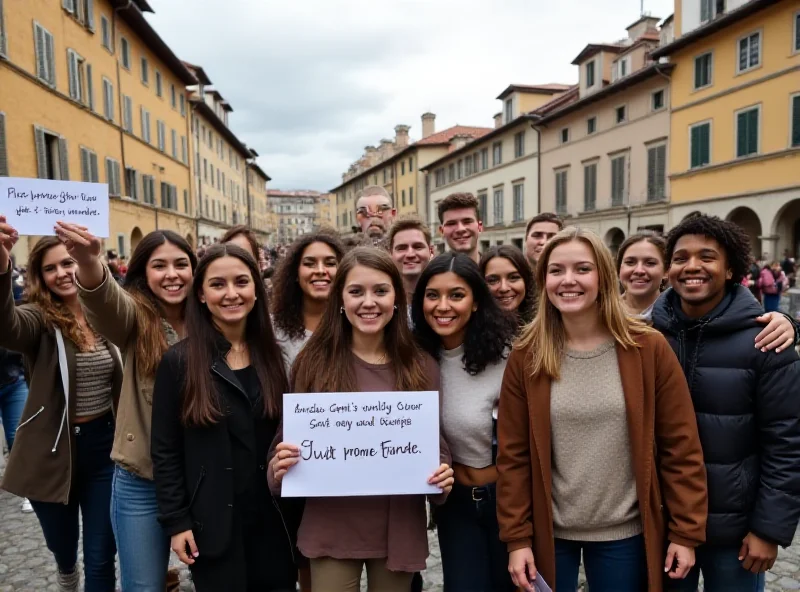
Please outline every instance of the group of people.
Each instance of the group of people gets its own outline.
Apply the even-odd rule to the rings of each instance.
[[[358,590],[364,567],[371,592],[417,591],[428,553],[427,527],[436,525],[446,591],[531,590],[539,577],[558,592],[576,590],[581,557],[591,591],[696,590],[701,571],[708,591],[759,590],[780,546],[790,545],[800,516],[800,376],[795,323],[783,314],[765,311],[742,284],[750,265],[747,235],[733,223],[701,215],[685,219],[665,237],[650,233],[632,235],[615,257],[592,231],[565,227],[556,214],[539,214],[526,225],[524,252],[506,244],[479,251],[479,203],[472,194],[454,193],[438,203],[439,230],[450,250],[436,256],[429,227],[415,217],[396,217],[391,197],[381,187],[366,187],[355,204],[362,244],[348,246],[331,230],[304,235],[291,245],[274,270],[269,297],[259,262],[259,245],[246,228],[238,228],[197,257],[185,239],[169,231],[152,231],[135,248],[121,285],[102,259],[102,241],[77,224],[61,221],[30,253],[26,304],[14,305],[10,258],[18,233],[0,216],[0,346],[24,355],[28,395],[1,487],[31,501],[57,565],[60,590],[78,590],[79,513],[84,543],[84,579],[87,592],[113,591],[118,554],[123,592],[160,592],[165,589],[170,549],[190,568],[197,591],[307,590],[336,592]],[[283,441],[282,393],[431,391],[440,397],[440,462],[428,478],[439,494],[296,500],[280,496],[283,479],[301,460],[297,442]]]

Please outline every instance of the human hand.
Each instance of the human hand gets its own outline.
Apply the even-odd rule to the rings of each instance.
[[[795,340],[795,327],[785,315],[777,312],[770,312],[756,318],[757,322],[768,325],[755,337],[755,347],[765,352],[775,349],[776,354],[794,345]]]
[[[102,250],[102,243],[100,239],[91,234],[85,226],[60,221],[56,223],[55,230],[57,235],[65,245],[70,255],[77,262],[79,266],[88,266],[99,261]]]
[[[276,483],[281,483],[284,476],[290,468],[299,462],[300,458],[300,450],[297,446],[283,442],[276,446],[276,452],[270,462],[270,466]]]
[[[5,216],[0,213],[0,273],[4,273],[8,271],[10,260],[10,253],[17,241],[19,237],[18,233],[15,228],[8,224]]]
[[[429,484],[438,486],[442,491],[443,493],[448,494],[452,489],[454,482],[454,470],[447,464],[441,464],[433,475],[428,480]]]
[[[535,566],[532,549],[528,548],[523,548],[510,552],[509,557],[508,569],[514,585],[528,592],[533,592],[534,588],[532,582],[537,576],[537,570]]]
[[[199,554],[191,529],[187,531],[171,536],[171,549],[178,557],[181,562],[187,565],[192,565]],[[191,555],[186,552],[187,546],[188,545]]]
[[[764,540],[751,532],[744,538],[742,546],[739,553],[739,560],[742,561],[742,567],[752,573],[757,574],[767,571],[772,568],[776,560],[778,551],[777,545]]]
[[[671,579],[684,579],[695,564],[695,549],[672,542],[669,545],[667,552],[664,570]],[[673,564],[675,567],[673,571]]]

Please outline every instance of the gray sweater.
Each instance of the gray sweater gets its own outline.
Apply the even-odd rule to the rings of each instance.
[[[449,446],[454,461],[473,468],[483,468],[492,465],[492,420],[496,413],[506,360],[488,366],[480,374],[472,376],[464,369],[463,358],[464,353],[463,346],[450,350],[442,350],[440,364],[442,399],[442,408],[441,413],[445,439]]]
[[[554,533],[557,538],[584,541],[612,541],[632,537],[642,532],[627,422],[626,407],[615,347],[613,340],[589,352],[569,351],[563,356],[560,379],[551,384],[552,482]]]

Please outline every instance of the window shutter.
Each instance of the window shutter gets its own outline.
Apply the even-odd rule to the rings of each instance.
[[[37,158],[37,168],[38,178],[47,178],[47,161],[46,146],[44,132],[40,127],[34,125],[35,143]]]
[[[748,124],[747,128],[748,132],[748,154],[754,154],[758,152],[758,138],[759,134],[758,129],[758,121],[759,113],[757,109],[753,109],[747,113]]]
[[[37,76],[41,79],[47,81],[46,70],[46,55],[45,36],[43,28],[39,25],[35,23],[35,33],[34,37],[36,58],[37,62]]]
[[[747,113],[739,113],[737,116],[737,156],[742,156],[747,153],[748,139],[747,127],[748,125]]]
[[[92,66],[87,63],[86,68],[87,96],[89,108],[93,111],[95,110],[93,90],[93,75]]]
[[[94,0],[86,0],[86,19],[88,29],[93,32],[95,31],[94,6]]]
[[[74,4],[75,0],[62,0],[62,7],[66,10],[71,13],[75,13],[75,9]]]
[[[91,182],[95,183],[99,183],[98,162],[98,158],[96,154],[92,152],[89,156],[90,171],[91,177]]]
[[[46,50],[45,55],[47,63],[47,71],[48,73],[47,80],[51,86],[55,86],[55,62],[54,39],[51,33],[45,33],[44,37],[45,39],[45,46]]]
[[[75,54],[73,50],[69,49],[67,50],[68,66],[68,83],[69,95],[71,99],[76,99],[77,95],[76,91],[77,83],[76,79],[77,77],[75,65]]]
[[[68,154],[67,147],[67,140],[63,138],[59,138],[59,152],[60,164],[61,180],[69,180]]]
[[[114,164],[114,170],[115,192],[116,195],[122,195],[121,184],[121,166],[119,162],[115,161]]]
[[[800,95],[793,97],[792,103],[793,107],[792,116],[792,146],[800,146]],[[800,23],[798,23],[798,35],[800,35]]]
[[[5,115],[0,112],[0,176],[9,176],[9,168],[7,156],[6,138],[5,129]]]
[[[113,172],[111,166],[111,160],[108,158],[105,159],[106,179],[106,183],[108,186],[109,195],[113,192],[112,184],[113,186]]]
[[[705,125],[701,127],[701,155],[700,153],[701,160],[701,164],[705,165],[710,162],[710,125]]]
[[[90,182],[89,158],[87,150],[83,148],[80,148],[81,179],[84,182]]]

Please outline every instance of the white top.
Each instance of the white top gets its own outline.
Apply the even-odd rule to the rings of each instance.
[[[291,339],[287,336],[278,328],[274,327],[276,339],[283,352],[285,366],[288,375],[290,375],[292,366],[297,356],[312,335],[312,331],[306,330],[303,338],[297,339]]]
[[[452,350],[442,350],[440,362],[442,401],[441,411],[444,434],[454,461],[473,468],[483,468],[492,465],[492,443],[493,417],[496,418],[497,406],[507,359],[502,359],[497,363],[488,365],[480,374],[472,376],[465,370],[463,360],[464,350],[461,346]]]

